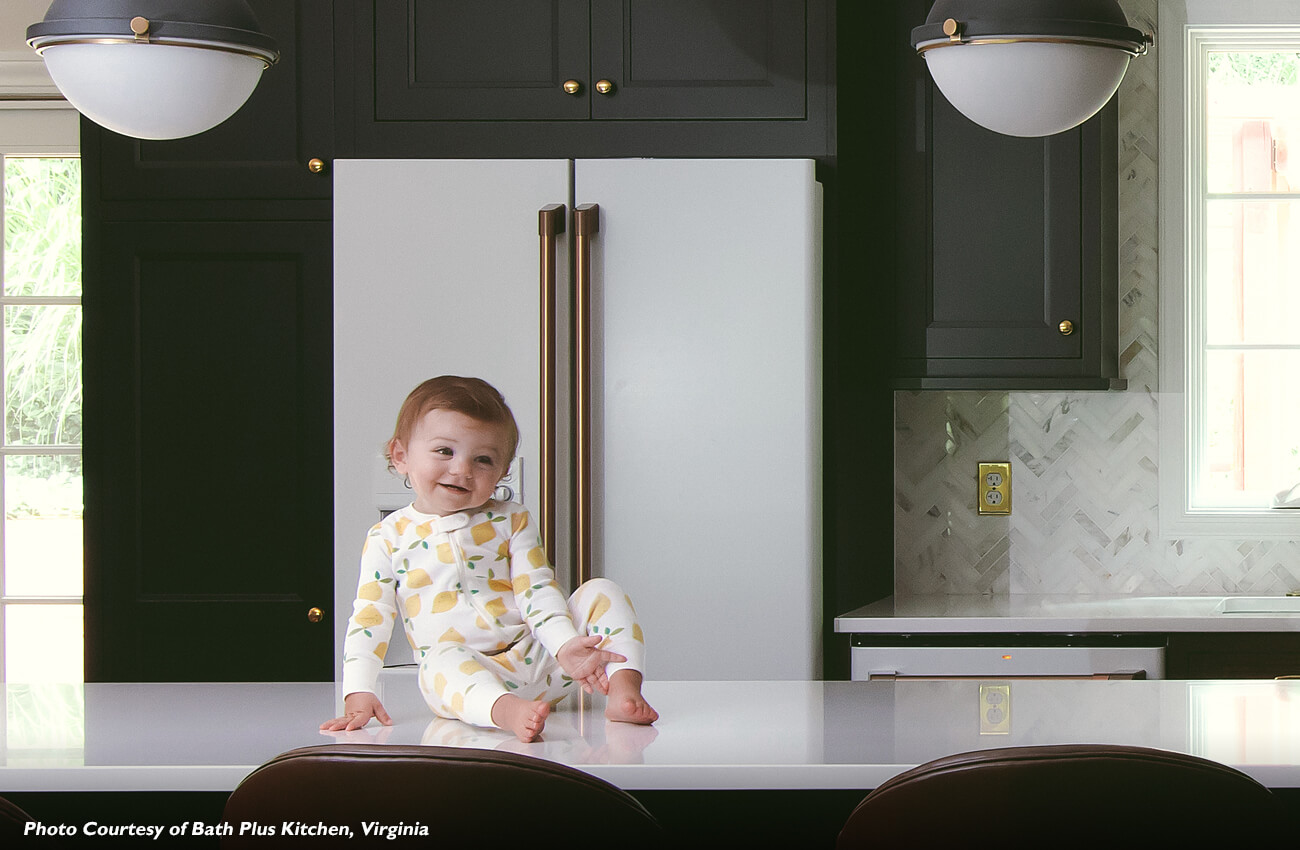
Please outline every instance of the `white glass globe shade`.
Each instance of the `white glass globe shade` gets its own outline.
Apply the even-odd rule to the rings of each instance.
[[[74,107],[96,123],[124,135],[144,139],[176,139],[203,132],[227,119],[247,100],[257,84],[266,64],[261,58],[219,50],[156,44],[114,43],[103,44],[85,43],[50,45],[41,52],[54,83]]]
[[[1002,134],[1026,137],[1048,136],[1079,125],[1098,112],[1116,91],[1129,64],[1130,54],[1122,49],[1093,45],[1025,42],[1018,43],[939,46],[925,51],[924,58],[935,83],[952,105],[974,122]]]

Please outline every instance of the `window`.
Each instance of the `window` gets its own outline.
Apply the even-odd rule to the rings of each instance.
[[[0,501],[5,513],[0,535],[0,677],[7,693],[1,738],[11,765],[26,752],[62,752],[75,761],[84,738],[81,682],[83,677],[81,426],[81,188],[77,114],[65,106],[60,109],[0,108],[0,219],[5,233],[0,257],[0,309],[3,313],[0,359],[3,363],[4,435],[0,447]]]
[[[1161,8],[1161,461],[1161,530],[1164,537],[1211,535],[1245,538],[1295,536],[1300,530],[1300,511],[1272,507],[1277,496],[1300,484],[1300,282],[1300,25],[1277,23],[1300,20],[1300,3],[1227,4],[1189,1]]]

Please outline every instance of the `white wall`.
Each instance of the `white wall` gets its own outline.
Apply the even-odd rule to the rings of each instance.
[[[49,95],[58,93],[47,73],[43,63],[25,42],[25,34],[27,26],[42,19],[49,5],[49,0],[3,0],[0,4],[0,95]]]

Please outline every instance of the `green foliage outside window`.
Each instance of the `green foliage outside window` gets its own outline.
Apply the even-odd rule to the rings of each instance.
[[[1300,77],[1300,54],[1292,52],[1211,52],[1208,57],[1209,79],[1210,84],[1240,84],[1295,85]]]
[[[5,440],[11,446],[80,445],[82,437],[81,331],[83,314],[79,305],[8,304],[4,310]],[[4,294],[10,297],[81,296],[81,164],[78,158],[6,157],[4,172]],[[41,455],[9,459],[4,479],[7,516],[81,514],[81,457]]]

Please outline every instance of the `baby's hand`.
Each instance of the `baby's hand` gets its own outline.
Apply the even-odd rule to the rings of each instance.
[[[392,726],[392,720],[375,694],[367,692],[356,692],[346,695],[344,705],[345,711],[344,715],[322,723],[320,727],[320,731],[351,731],[365,727],[373,716],[386,726]]]
[[[580,684],[588,694],[598,690],[603,694],[608,694],[609,686],[605,667],[607,663],[627,661],[625,657],[618,654],[596,648],[604,638],[599,635],[573,637],[562,646],[557,655],[557,660],[568,675]]]

